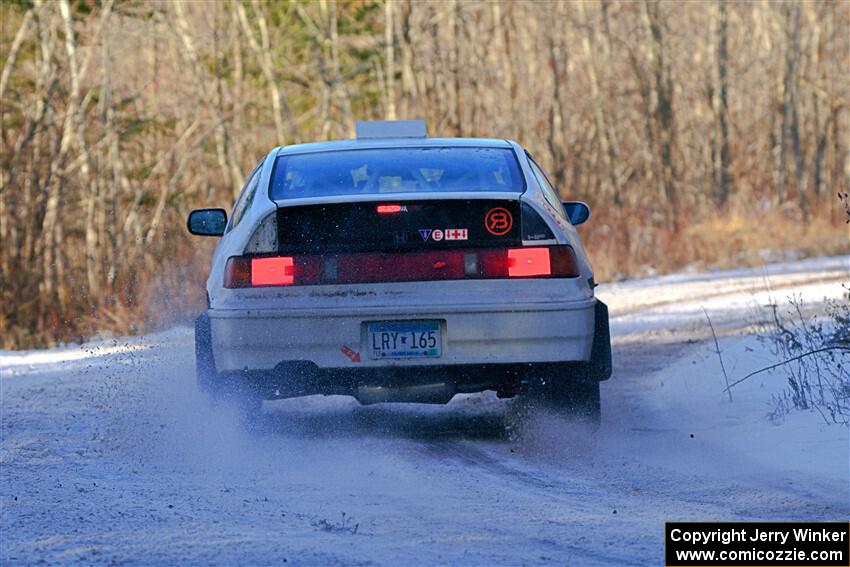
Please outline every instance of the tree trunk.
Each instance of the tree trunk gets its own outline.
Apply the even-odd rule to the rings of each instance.
[[[659,161],[660,184],[663,190],[663,197],[667,205],[670,222],[675,233],[679,232],[680,222],[678,183],[678,174],[675,162],[676,137],[673,100],[673,88],[672,73],[668,63],[665,38],[665,23],[660,12],[659,3],[644,0],[642,14],[649,39],[647,49],[653,75],[653,89],[651,118],[657,139],[657,154],[654,159]]]
[[[395,72],[394,53],[395,49],[394,40],[394,20],[393,16],[394,8],[394,2],[391,0],[385,0],[384,5],[384,36],[386,68],[386,98],[387,102],[386,119],[391,120],[396,120],[395,83]]]
[[[563,91],[566,81],[565,70],[567,66],[567,59],[568,55],[560,40],[561,34],[559,27],[553,27],[548,34],[550,64],[552,71],[552,100],[549,110],[549,125],[547,139],[547,143],[552,159],[552,169],[555,186],[559,189],[564,187],[566,178],[566,157],[565,148],[566,140],[564,134],[565,129],[563,111],[564,104]],[[561,21],[559,10],[555,10],[555,21]]]
[[[785,200],[787,191],[787,152],[790,138],[798,138],[796,122],[796,96],[795,87],[797,83],[798,64],[800,57],[800,39],[799,35],[800,17],[800,5],[796,2],[790,2],[784,5],[785,17],[786,50],[785,57],[785,70],[783,84],[782,122],[780,144],[780,149],[778,198],[781,202]],[[795,147],[795,157],[797,152]]]
[[[724,206],[729,198],[731,181],[730,163],[731,159],[728,119],[729,112],[728,97],[728,4],[723,0],[718,0],[719,15],[717,49],[717,63],[719,104],[717,109],[720,141],[719,156],[720,165],[718,175],[718,199],[720,206]]]

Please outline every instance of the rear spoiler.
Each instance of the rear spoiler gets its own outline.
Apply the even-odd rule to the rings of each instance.
[[[460,199],[469,200],[494,200],[517,201],[521,199],[522,193],[514,192],[496,191],[498,192],[449,192],[439,193],[435,192],[419,193],[414,192],[396,193],[362,194],[312,197],[292,199],[278,199],[273,202],[279,207],[284,207],[323,204],[331,204],[365,202],[394,202],[436,200],[456,200]]]

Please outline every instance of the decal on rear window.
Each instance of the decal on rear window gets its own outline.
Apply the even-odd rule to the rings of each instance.
[[[429,199],[405,201],[406,212],[392,214],[378,213],[375,202],[330,203],[288,206],[279,206],[277,213],[277,221],[279,252],[288,254],[415,250],[516,245],[521,244],[520,201],[499,199]],[[495,234],[487,228],[483,219],[494,209],[492,224],[497,230]]]
[[[485,227],[490,234],[497,236],[501,236],[508,233],[511,229],[513,225],[513,219],[511,213],[504,208],[498,207],[490,210],[485,217]]]
[[[444,238],[448,241],[453,241],[468,240],[468,229],[464,228],[447,228],[445,229],[419,229],[419,234],[423,241],[428,241],[429,237],[433,237],[433,241],[440,241]]]

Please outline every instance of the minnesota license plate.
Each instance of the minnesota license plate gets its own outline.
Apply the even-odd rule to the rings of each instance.
[[[368,348],[373,359],[436,357],[441,356],[442,346],[440,321],[399,321],[397,322],[383,322],[367,323],[367,330]]]

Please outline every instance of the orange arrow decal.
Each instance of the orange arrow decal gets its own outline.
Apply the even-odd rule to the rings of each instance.
[[[358,363],[361,361],[361,357],[360,353],[356,352],[344,344],[341,349],[341,352],[353,362]]]

